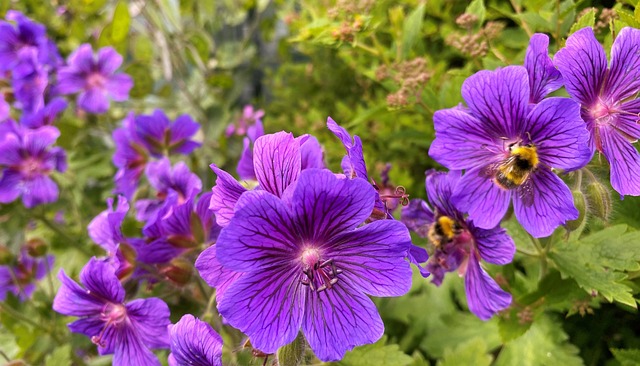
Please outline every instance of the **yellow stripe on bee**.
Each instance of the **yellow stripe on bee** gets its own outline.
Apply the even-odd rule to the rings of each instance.
[[[511,149],[511,156],[518,155],[522,159],[528,161],[532,167],[536,167],[538,165],[539,161],[537,150],[535,146],[516,146]]]
[[[447,216],[442,216],[438,218],[438,223],[442,232],[447,239],[451,239],[454,237],[455,233],[454,231],[455,221]]]

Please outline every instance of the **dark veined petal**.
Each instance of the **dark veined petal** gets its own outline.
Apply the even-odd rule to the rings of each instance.
[[[239,159],[236,170],[240,179],[245,180],[257,180],[254,168],[253,154],[253,150],[251,147],[251,140],[246,136],[243,140],[243,150]]]
[[[483,176],[482,168],[467,171],[455,188],[451,199],[455,206],[461,212],[469,212],[469,217],[476,226],[483,228],[492,228],[498,225],[500,221],[504,216],[508,209],[511,197],[511,191],[500,188],[490,177]]]
[[[617,109],[617,112],[610,116],[609,122],[614,128],[635,139],[640,138],[640,124],[638,124],[640,113],[640,99],[634,99],[621,104]]]
[[[177,143],[183,142],[187,140],[197,133],[201,126],[195,121],[188,114],[184,114],[177,117],[170,127],[170,143],[173,145]]]
[[[115,345],[113,360],[113,366],[160,366],[161,364],[155,355],[143,343],[142,339],[138,337],[134,328],[126,326],[119,330],[119,334],[118,341]]]
[[[554,66],[548,52],[549,38],[546,34],[536,33],[531,37],[524,61],[524,65],[528,72],[530,85],[530,92],[529,103],[538,103],[548,94],[560,88],[563,84],[562,75]]]
[[[94,295],[106,301],[114,303],[122,303],[126,294],[122,285],[115,274],[116,269],[110,262],[92,257],[82,270],[80,274],[80,282]]]
[[[517,189],[513,198],[515,215],[525,230],[535,237],[543,237],[551,235],[556,228],[567,221],[577,219],[579,214],[574,205],[572,193],[566,184],[548,168],[541,167],[531,174],[527,183]]]
[[[607,100],[616,101],[620,101],[636,95],[640,89],[640,30],[629,27],[624,27],[616,37],[611,49],[611,56],[610,69],[604,87],[603,95]]]
[[[574,33],[567,39],[565,47],[557,52],[554,58],[554,63],[562,74],[567,92],[583,105],[590,106],[596,101],[598,97],[605,78],[607,67],[607,61],[603,46],[596,40],[592,27],[586,27]]]
[[[268,192],[280,197],[286,188],[299,177],[301,166],[300,146],[291,133],[281,132],[262,136],[255,141],[254,148],[254,168],[257,179],[261,187]]]
[[[426,202],[420,199],[411,199],[408,205],[403,207],[401,213],[401,221],[412,231],[416,232],[419,236],[424,238],[428,236],[429,229],[434,220],[434,215]]]
[[[460,108],[456,107],[448,109],[439,110],[434,113],[434,126],[436,133],[436,137],[429,150],[429,156],[450,169],[468,169],[485,165],[494,161],[498,156],[502,141],[498,139],[504,135],[498,130]]]
[[[168,306],[164,301],[158,298],[146,298],[144,299],[136,299],[126,304],[127,315],[135,332],[135,335],[142,341],[144,345],[151,349],[160,348],[169,348],[169,335],[167,326],[171,323],[169,319],[170,313]]]
[[[610,178],[612,187],[621,195],[629,195],[636,196],[640,195],[640,155],[634,146],[618,132],[608,126],[600,126],[599,131],[602,141],[602,145],[603,153],[609,162],[611,171]]]
[[[229,286],[245,273],[239,272],[235,272],[222,266],[216,256],[216,246],[214,245],[206,249],[200,254],[195,263],[195,267],[199,272],[200,276],[206,281],[208,285],[216,289],[216,298],[219,303],[222,300]]]
[[[545,99],[532,108],[523,125],[523,132],[529,136],[535,145],[540,161],[550,167],[568,170],[576,170],[587,164],[592,154],[588,144],[589,136],[586,126],[580,115],[580,105],[568,98],[554,98]]]
[[[487,133],[494,137],[514,138],[518,132],[518,124],[526,116],[530,90],[527,70],[521,66],[509,66],[492,71],[484,70],[476,73],[465,80],[461,89],[463,98],[474,116],[483,122],[482,128],[486,129]]]
[[[117,244],[123,239],[120,229],[122,223],[129,209],[128,201],[123,196],[119,196],[117,206],[113,210],[113,198],[107,198],[107,204],[108,208],[93,219],[89,224],[87,228],[90,238],[95,242],[101,246],[111,255],[115,254]]]
[[[343,273],[338,276],[339,282],[346,281],[352,284],[354,288],[374,296],[401,296],[408,292],[411,286],[412,273],[409,263],[404,259],[411,247],[411,238],[405,225],[395,220],[377,220],[355,230],[340,234],[332,239],[330,243],[331,248],[327,252],[326,257],[334,259],[337,268],[342,269]]]
[[[297,257],[300,253],[300,241],[297,236],[297,231],[291,226],[292,220],[286,207],[280,199],[264,191],[252,191],[244,194],[241,198],[238,209],[230,222],[221,232],[216,245],[216,254],[222,265],[232,270],[240,272],[254,271],[260,268],[268,268],[274,266],[282,266],[289,267],[291,259]]]
[[[315,355],[322,361],[336,361],[342,359],[346,351],[350,350],[357,346],[376,342],[383,334],[384,326],[376,307],[370,299],[358,290],[352,287],[346,281],[337,283],[332,289],[318,293],[312,292],[307,292],[307,305],[303,325],[303,333]]]
[[[299,281],[299,268],[286,268],[276,267],[272,269],[246,274],[232,284],[218,304],[220,315],[226,319],[231,325],[245,333],[250,338],[252,346],[266,353],[275,353],[279,347],[292,342],[299,332],[302,322],[305,304],[305,294],[308,290]]]
[[[212,366],[222,366],[221,360],[223,340],[210,325],[196,318],[192,315],[186,314],[174,325],[170,326],[171,351],[174,359],[177,365]]]
[[[100,319],[100,312],[97,312],[88,317],[79,319],[73,322],[68,324],[68,327],[71,332],[85,335],[89,338],[100,335],[102,333],[107,336],[102,338],[104,347],[99,347],[101,354],[108,354],[113,352],[114,348],[114,339],[109,335],[113,334],[111,329],[105,332],[105,328],[106,324],[104,320]]]
[[[504,265],[510,263],[513,259],[516,249],[514,241],[507,233],[505,229],[498,227],[491,229],[486,229],[476,228],[471,222],[470,226],[470,230],[475,240],[478,252],[483,260],[493,264]]]
[[[469,260],[465,277],[465,287],[469,309],[473,313],[481,319],[486,320],[490,319],[494,314],[508,307],[511,303],[512,298],[510,294],[502,290],[497,284],[485,271],[480,265],[477,259],[472,256]]]
[[[368,181],[368,176],[366,166],[364,159],[362,144],[361,139],[357,136],[352,137],[344,128],[339,125],[330,117],[327,118],[327,126],[330,131],[340,139],[344,146],[347,154],[343,160],[342,163],[344,174],[351,178],[357,177],[362,178]]]
[[[432,169],[426,172],[425,185],[428,199],[434,208],[434,212],[441,215],[445,215],[457,219],[462,219],[461,213],[456,209],[452,203],[451,197],[456,186],[460,181],[462,176],[461,171],[451,171],[447,172],[437,171]]]
[[[237,202],[241,195],[248,191],[234,179],[230,174],[223,170],[218,168],[215,164],[211,164],[210,167],[217,176],[215,185],[212,189],[211,203],[209,207],[215,214],[217,224],[223,227],[226,226],[234,215],[234,209]]]
[[[324,153],[322,147],[318,141],[317,138],[311,135],[304,135],[297,138],[300,142],[301,164],[301,169],[305,169],[316,168],[320,169],[325,168],[324,159]]]
[[[98,315],[106,303],[106,300],[94,296],[90,291],[86,290],[67,276],[61,269],[58,275],[61,285],[53,301],[53,309],[57,312],[65,315],[76,316],[85,316]]]

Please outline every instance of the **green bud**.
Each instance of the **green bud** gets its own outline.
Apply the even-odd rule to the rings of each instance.
[[[293,342],[289,344],[279,348],[277,352],[277,359],[280,366],[298,366],[303,364],[306,345],[306,341],[303,335],[300,332]]]
[[[47,253],[48,249],[48,245],[43,239],[39,238],[33,238],[28,240],[25,246],[28,254],[33,257],[42,257]]]
[[[574,204],[579,212],[579,216],[577,219],[569,221],[565,224],[566,229],[571,232],[579,230],[580,231],[583,229],[586,223],[587,215],[587,201],[585,195],[579,190],[572,191]]]
[[[180,286],[185,285],[191,280],[193,272],[193,267],[191,263],[186,260],[182,258],[177,258],[172,260],[170,264],[161,271],[167,278],[176,284]]]
[[[0,265],[6,265],[10,264],[14,261],[15,257],[13,253],[6,246],[2,245],[0,245]]]
[[[586,194],[589,205],[590,211],[592,214],[606,222],[610,217],[612,210],[612,199],[610,190],[599,182],[595,181],[587,184]]]

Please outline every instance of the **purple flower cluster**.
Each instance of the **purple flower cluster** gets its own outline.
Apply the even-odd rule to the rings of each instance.
[[[34,282],[42,279],[53,267],[55,258],[51,255],[47,255],[43,257],[34,257],[29,254],[27,248],[23,247],[20,252],[14,263],[7,265],[0,265],[0,301],[4,301],[8,293],[12,293],[22,301],[24,301],[31,297],[36,287]]]

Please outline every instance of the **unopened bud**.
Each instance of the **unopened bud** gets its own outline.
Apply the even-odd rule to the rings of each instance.
[[[592,214],[606,222],[609,218],[612,211],[612,201],[611,192],[602,183],[595,181],[587,184],[586,194],[590,209]]]
[[[586,222],[587,216],[587,201],[585,195],[579,190],[572,191],[574,204],[578,211],[579,215],[577,219],[566,222],[565,226],[568,231],[575,231],[583,228]]]
[[[2,245],[0,245],[0,265],[5,265],[10,264],[14,261],[15,257],[11,251],[6,246]]]
[[[28,254],[33,257],[42,257],[47,253],[48,247],[47,243],[43,239],[39,238],[33,238],[28,240],[25,246]]]
[[[187,284],[190,280],[192,276],[193,272],[193,267],[190,262],[184,259],[180,258],[176,258],[167,266],[161,271],[167,278],[176,284],[181,286]]]

